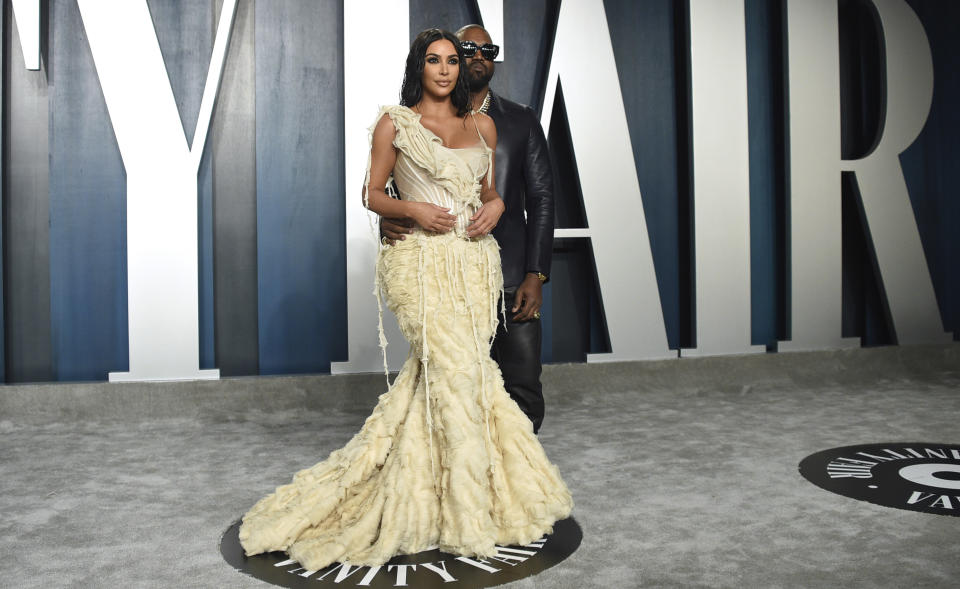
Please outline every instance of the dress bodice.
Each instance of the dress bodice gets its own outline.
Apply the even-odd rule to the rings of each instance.
[[[450,210],[457,218],[454,231],[460,236],[465,236],[471,217],[480,206],[481,183],[489,170],[492,152],[478,132],[478,145],[464,148],[451,148],[444,145],[441,138],[420,123],[420,115],[403,106],[391,106],[382,108],[380,115],[388,114],[396,127],[396,136],[393,143],[398,150],[397,160],[393,172],[393,180],[401,199],[411,201],[432,203]]]

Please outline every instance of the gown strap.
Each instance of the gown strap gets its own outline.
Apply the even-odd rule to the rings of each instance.
[[[493,155],[482,134],[480,131],[476,118],[476,111],[470,111],[470,116],[473,121],[481,142],[488,155],[487,173],[485,175],[485,180],[488,187],[491,187],[491,181],[490,174],[492,166]]]
[[[470,115],[473,121],[479,137],[484,147],[488,149],[488,147],[482,134],[479,129],[479,126],[476,120],[476,113],[471,110]]]

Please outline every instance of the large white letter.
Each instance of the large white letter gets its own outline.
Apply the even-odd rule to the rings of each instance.
[[[677,357],[668,347],[664,321],[640,191],[614,55],[602,0],[565,0],[561,5],[541,121],[545,130],[549,130],[558,81],[561,81],[589,229],[556,229],[555,237],[590,237],[612,351],[608,354],[589,354],[588,361],[613,361]]]
[[[860,344],[856,338],[841,338],[841,219],[839,37],[837,0],[788,0],[787,8],[788,43],[790,163],[791,309],[792,341],[779,343],[779,350],[855,347]]]
[[[409,3],[390,0],[345,1],[343,10],[344,26],[345,153],[348,333],[348,362],[331,362],[331,374],[382,371],[382,360],[377,337],[377,304],[372,294],[377,246],[371,229],[370,216],[361,204],[361,194],[369,150],[367,131],[382,104],[397,104],[405,65],[406,49],[409,45]],[[384,326],[388,341],[394,344],[387,348],[388,362],[392,369],[398,369],[406,357],[407,347],[392,314],[384,307]],[[376,41],[372,40],[370,31],[376,31]],[[350,64],[363,64],[363,67],[350,67]]]
[[[500,51],[495,61],[500,62],[504,61],[505,49],[505,45],[503,9],[504,0],[477,0],[477,4],[480,12],[484,28],[486,29],[494,43],[500,45]]]
[[[17,22],[17,26],[24,60],[25,68],[29,70],[40,70],[40,0],[12,0],[13,13]]]
[[[751,346],[750,231],[749,157],[748,138],[745,19],[743,0],[690,0],[690,19],[693,139],[693,177],[695,241],[696,349],[682,349],[683,356],[735,354],[765,351],[765,346]]]
[[[790,127],[791,341],[780,343],[781,350],[802,350],[858,346],[858,339],[841,337],[841,171],[854,171],[859,184],[865,216],[879,268],[879,273],[898,343],[945,342],[950,340],[943,327],[898,156],[912,143],[921,130],[929,112],[933,83],[932,60],[926,36],[914,12],[901,0],[873,0],[882,22],[886,61],[886,110],[882,137],[872,153],[859,160],[841,161],[840,138],[839,38],[837,0],[787,0]]]
[[[899,158],[900,154],[914,142],[926,123],[933,95],[933,63],[927,36],[916,14],[903,0],[873,0],[880,17],[885,45],[886,85],[886,115],[882,136],[872,153],[861,159],[842,162],[842,170],[855,172],[890,313],[898,344],[943,343],[953,340],[951,334],[945,332]]]
[[[237,0],[225,1],[222,10],[192,146],[188,147],[146,0],[77,0],[127,177],[127,243],[129,330],[129,373],[110,373],[109,381],[219,378],[219,370],[199,370],[197,176],[218,87]]]

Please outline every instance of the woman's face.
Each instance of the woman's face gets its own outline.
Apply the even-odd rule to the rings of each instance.
[[[430,44],[426,49],[424,69],[422,76],[422,85],[424,92],[436,97],[442,98],[448,96],[453,90],[458,80],[460,64],[457,50],[448,39],[440,39]]]

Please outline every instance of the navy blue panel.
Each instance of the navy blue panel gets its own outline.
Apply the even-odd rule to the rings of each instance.
[[[550,127],[546,130],[554,176],[555,228],[584,228],[588,227],[580,178],[568,123],[562,80],[558,80],[556,88]]]
[[[192,143],[213,45],[215,30],[214,0],[147,0],[157,37],[188,144]]]
[[[494,85],[501,94],[518,102],[530,105],[539,112],[542,106],[559,9],[559,0],[533,0],[522,2],[503,2],[505,45],[504,61],[498,65]]]
[[[842,287],[843,307],[841,333],[842,337],[860,337],[862,346],[888,345],[895,342],[892,319],[881,286],[880,273],[863,205],[862,196],[854,173],[845,171],[842,175],[842,201],[841,205],[842,225]]]
[[[213,165],[212,146],[208,139],[198,171],[198,299],[199,311],[198,315],[199,329],[199,365],[201,369],[215,368],[215,334],[214,283],[213,178],[212,169]]]
[[[188,145],[192,145],[215,36],[216,25],[214,0],[147,0]],[[214,368],[214,320],[213,299],[214,285],[213,262],[213,187],[209,139],[198,172],[198,249],[200,368]]]
[[[4,320],[2,310],[4,308],[3,293],[3,245],[2,218],[0,218],[0,382],[5,382],[5,337]],[[6,160],[3,151],[3,141],[0,139],[0,179],[6,177],[6,172],[4,164]],[[0,32],[4,31],[6,20],[5,10],[0,6]],[[4,63],[4,59],[7,53],[2,40],[0,40],[0,64]],[[2,87],[0,90],[0,113],[4,111],[4,104]],[[3,203],[3,182],[0,181],[0,203]],[[5,135],[5,131],[2,127],[2,122],[0,122],[0,138]],[[2,214],[2,206],[0,206],[0,214]],[[4,119],[0,114],[0,121]]]
[[[554,308],[552,290],[552,282],[547,282],[542,288],[543,300],[541,306],[541,323],[542,333],[541,362],[545,364],[553,362],[553,312]]]
[[[476,10],[476,3],[468,0],[453,1],[445,0],[409,0],[409,14],[410,42],[420,31],[430,28],[441,28],[454,32],[462,26],[477,21]]]
[[[908,4],[916,11],[925,29],[931,46],[934,70],[934,96],[926,126],[916,142],[900,157],[945,329],[954,332],[954,340],[960,340],[960,271],[957,262],[960,258],[960,199],[957,194],[960,183],[960,143],[956,140],[960,131],[960,78],[957,74],[960,69],[960,3],[938,0],[908,0]]]
[[[784,269],[786,260],[784,222],[785,198],[785,133],[783,13],[781,0],[745,0],[746,21],[750,186],[751,302],[751,343],[773,348],[778,340],[787,338],[784,328],[786,320]]]
[[[4,140],[6,144],[3,204],[3,228],[6,377],[11,382],[44,381],[54,379],[50,323],[50,294],[48,124],[48,87],[46,61],[39,72],[25,69],[15,22],[12,17],[11,3],[4,3],[6,30],[4,37],[6,62],[4,68]]]
[[[597,285],[593,249],[589,239],[579,238],[569,238],[555,240],[554,259],[554,269],[551,275],[550,287],[551,309],[543,311],[554,315],[550,330],[550,339],[543,338],[549,342],[551,362],[584,362],[588,353],[607,353],[611,350]]]
[[[108,371],[128,371],[126,251],[126,187],[124,170],[76,3],[70,0],[54,0],[50,5],[50,138],[50,236],[51,320],[57,377],[61,380],[106,380]]]
[[[261,374],[327,372],[331,360],[346,360],[346,289],[343,149],[342,4],[331,0],[303,0],[278,3],[256,3],[256,100],[258,294]]]
[[[592,313],[590,313],[591,292],[595,289],[589,239],[555,239],[551,283],[551,320],[550,339],[544,338],[550,349],[550,362],[585,362],[587,353],[595,350],[590,350]]]
[[[653,255],[669,347],[677,348],[686,343],[689,293],[681,292],[682,259],[688,246],[681,228],[681,196],[680,177],[678,153],[686,150],[679,139],[678,118],[685,118],[685,112],[678,112],[678,74],[683,80],[683,64],[677,65],[676,52],[675,4],[670,0],[652,0],[641,2],[626,0],[605,0],[604,4],[615,55]]]
[[[588,265],[590,257],[585,254],[590,240],[580,239],[559,239],[554,242],[549,305],[545,299],[542,312],[544,349],[547,362],[581,362],[590,351],[588,334],[590,329],[588,307],[584,304],[585,298],[576,296],[577,292],[589,293],[595,290],[594,269]],[[554,172],[554,191],[556,228],[586,228],[582,191],[577,170],[563,94],[562,81],[558,81],[550,126],[547,133],[547,140]],[[577,279],[590,280],[589,284],[580,284]]]
[[[214,215],[215,331],[216,365],[222,376],[253,375],[259,373],[257,315],[257,275],[255,107],[255,68],[254,25],[255,9],[252,2],[240,2],[238,6],[208,143],[213,150],[214,192],[213,211]]]

